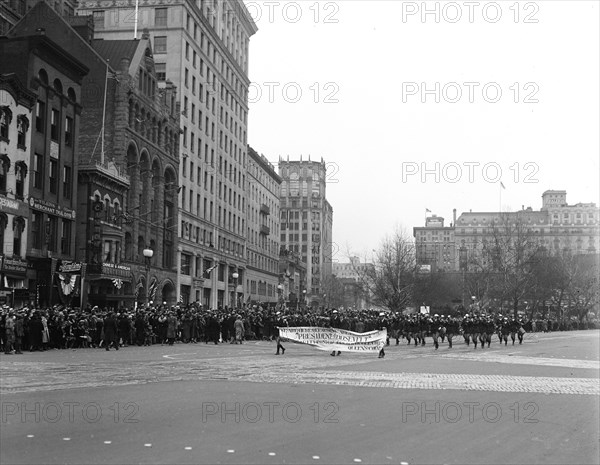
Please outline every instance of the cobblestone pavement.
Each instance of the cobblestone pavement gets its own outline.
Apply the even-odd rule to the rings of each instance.
[[[600,395],[600,382],[594,378],[539,376],[519,376],[480,374],[461,374],[460,362],[495,363],[600,370],[600,363],[595,360],[569,359],[537,356],[525,345],[508,349],[509,353],[489,349],[473,351],[459,345],[451,352],[433,351],[429,348],[393,347],[387,351],[386,363],[398,364],[413,359],[446,360],[456,366],[455,373],[395,372],[360,370],[360,366],[373,363],[375,357],[345,354],[341,357],[328,357],[327,353],[295,344],[289,346],[288,355],[273,357],[274,343],[259,342],[238,346],[178,345],[174,347],[126,348],[118,353],[112,352],[109,358],[92,349],[79,352],[85,360],[78,360],[74,351],[53,351],[50,362],[43,360],[48,353],[31,354],[34,360],[5,356],[0,359],[0,394],[108,386],[132,385],[166,381],[213,380],[238,380],[260,383],[316,384],[405,389],[455,390]],[[548,337],[542,344],[552,344]]]

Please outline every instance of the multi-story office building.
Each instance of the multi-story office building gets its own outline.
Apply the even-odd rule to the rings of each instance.
[[[25,258],[27,247],[27,242],[29,207],[25,200],[29,194],[29,186],[26,180],[30,160],[32,110],[37,100],[36,95],[14,74],[0,74],[0,290],[0,301],[13,305],[17,303],[26,304],[29,300],[29,288],[26,277],[27,265]]]
[[[565,253],[580,254],[597,253],[599,249],[600,232],[599,217],[599,211],[595,203],[580,203],[573,205],[568,205],[566,201],[566,191],[556,191],[550,190],[544,192],[542,196],[542,209],[538,211],[523,206],[520,211],[512,212],[470,212],[462,213],[456,221],[455,234],[455,247],[458,252],[455,264],[455,270],[462,270],[468,268],[469,254],[474,253],[486,243],[491,241],[499,226],[502,231],[503,225],[521,225],[525,230],[528,240],[532,240],[552,254]]]
[[[449,227],[444,225],[444,218],[434,215],[426,218],[425,227],[413,227],[413,236],[415,239],[417,264],[425,267],[424,270],[433,272],[442,271],[452,271],[455,269],[456,257],[456,252],[453,223]],[[454,213],[456,216],[456,209]]]
[[[49,10],[56,18],[62,19],[42,2],[30,10],[18,27],[14,27],[7,36],[0,38],[0,55],[2,59],[2,70],[8,73],[12,72],[36,94],[35,115],[31,130],[29,168],[28,172],[29,194],[27,199],[30,209],[28,228],[24,219],[19,227],[20,231],[27,231],[26,244],[27,276],[32,302],[45,306],[59,301],[59,286],[55,279],[56,267],[59,261],[73,261],[76,255],[75,228],[77,197],[75,172],[79,155],[78,146],[78,134],[81,109],[81,86],[83,78],[89,70],[82,62],[64,49],[47,34],[46,30],[69,28],[64,22],[46,20],[41,26],[31,27],[28,19],[43,17]]]
[[[280,222],[280,188],[282,180],[273,166],[264,155],[260,155],[249,145],[248,153],[246,198],[247,197],[247,260],[246,279],[247,299],[251,302],[275,303],[278,299],[279,271],[279,262],[280,242],[279,238]]]
[[[0,3],[0,36],[7,34],[9,29],[13,26],[32,8],[39,2],[45,0],[2,0]],[[66,17],[73,16],[77,5],[77,0],[54,0],[46,2],[60,15]]]
[[[199,301],[210,308],[230,304],[229,277],[244,270],[246,263],[246,224],[247,208],[245,194],[247,156],[248,72],[249,39],[258,30],[241,0],[218,1],[202,0],[195,2],[180,0],[173,1],[159,0],[151,4],[140,3],[136,22],[127,19],[134,18],[135,0],[101,2],[79,1],[78,15],[94,15],[97,37],[107,39],[131,39],[136,29],[148,28],[152,43],[156,72],[161,88],[168,80],[178,87],[178,99],[181,106],[179,184],[179,230],[177,296],[182,302]]]
[[[332,236],[333,210],[326,198],[326,167],[325,162],[279,160],[279,174],[282,178],[280,210],[281,232],[281,246],[285,249],[298,254],[306,265],[306,285],[300,292],[306,289],[307,303],[311,305],[321,305],[324,301],[323,297],[327,283],[331,280],[332,270]]]

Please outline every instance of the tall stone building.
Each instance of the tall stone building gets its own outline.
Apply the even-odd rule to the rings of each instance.
[[[244,187],[246,183],[247,151],[248,79],[249,39],[258,30],[241,0],[212,1],[158,0],[152,3],[140,2],[137,21],[135,17],[135,0],[79,1],[78,15],[94,15],[97,38],[124,40],[139,36],[142,28],[147,28],[152,42],[156,73],[161,87],[169,80],[178,88],[178,99],[181,109],[180,159],[178,181],[181,188],[178,199],[179,205],[177,268],[177,298],[185,303],[196,300],[212,308],[230,304],[229,276],[246,266],[246,224],[247,208]]]
[[[11,30],[8,36],[0,38],[0,55],[2,59],[2,72],[13,73],[37,96],[29,141],[31,154],[27,170],[22,170],[22,175],[27,179],[29,191],[27,202],[29,206],[29,218],[15,225],[21,234],[26,231],[28,236],[21,239],[26,243],[27,276],[31,302],[44,306],[64,301],[59,293],[62,288],[57,281],[56,271],[60,262],[69,262],[75,259],[79,245],[76,241],[75,228],[77,201],[76,172],[79,155],[78,142],[82,94],[82,82],[89,69],[84,63],[62,47],[54,37],[71,30],[61,17],[44,3],[39,3]]]
[[[306,300],[308,305],[321,305],[325,302],[324,295],[332,276],[332,240],[333,210],[326,198],[326,165],[324,161],[292,161],[279,159],[279,171],[282,178],[280,210],[281,232],[280,240],[282,248],[298,254],[306,265],[306,283],[301,291],[306,290]]]
[[[453,223],[448,226],[444,226],[444,218],[434,215],[426,218],[425,227],[413,227],[413,235],[415,239],[415,247],[417,264],[426,267],[421,269],[428,272],[447,271],[445,272],[454,271],[456,260],[456,252]],[[456,209],[453,214],[456,215]]]
[[[566,199],[566,191],[547,190],[542,194],[542,208],[538,210],[523,206],[520,211],[510,212],[463,212],[456,221],[455,228],[455,246],[457,253],[455,264],[455,269],[461,271],[467,268],[468,257],[486,242],[491,240],[495,224],[521,224],[525,226],[529,235],[538,245],[544,247],[550,254],[591,254],[598,253],[600,237],[600,212],[595,203],[579,203],[572,205],[568,205]]]
[[[282,180],[275,170],[274,166],[268,161],[264,155],[260,155],[249,145],[248,150],[247,183],[247,259],[246,282],[247,296],[246,301],[252,302],[275,303],[278,299],[278,287],[280,283],[279,270],[279,263],[280,241],[279,237],[280,225],[280,188]]]
[[[13,305],[29,303],[29,285],[26,278],[27,266],[26,256],[29,215],[29,207],[26,200],[29,194],[29,185],[26,181],[31,155],[31,123],[33,119],[32,112],[37,100],[36,96],[15,73],[0,75],[0,302]]]

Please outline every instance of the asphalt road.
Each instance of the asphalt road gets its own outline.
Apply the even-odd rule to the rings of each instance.
[[[0,463],[43,463],[274,463],[391,463],[579,464],[600,462],[599,393],[599,331],[584,331],[527,335],[523,345],[500,346],[495,338],[490,349],[474,349],[457,340],[452,350],[444,343],[437,352],[430,343],[417,347],[403,343],[386,348],[386,359],[380,360],[371,355],[345,354],[337,358],[303,345],[287,344],[286,355],[274,356],[275,343],[263,342],[234,345],[177,344],[173,346],[129,347],[116,352],[88,349],[0,356],[0,392],[1,396]]]

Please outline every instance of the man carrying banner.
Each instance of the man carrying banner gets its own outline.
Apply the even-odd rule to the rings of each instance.
[[[283,356],[285,352],[285,348],[281,345],[281,339],[279,327],[287,326],[287,322],[284,317],[283,319],[281,316],[281,312],[277,312],[278,320],[277,318],[277,323],[274,329],[277,345],[276,355],[280,355],[279,354],[281,348],[281,353]]]
[[[386,342],[387,336],[387,332],[386,328],[379,330],[370,331],[365,333],[358,333],[337,328],[325,327],[314,327],[310,326],[302,327],[280,327],[278,328],[280,337],[294,342],[303,343],[314,347],[320,350],[338,352],[345,351],[350,352],[365,353],[377,351],[382,359],[386,353],[382,350]]]

